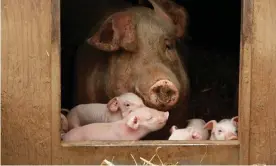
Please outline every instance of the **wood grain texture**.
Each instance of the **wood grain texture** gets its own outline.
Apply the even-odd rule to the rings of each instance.
[[[238,146],[240,141],[236,140],[227,141],[223,141],[199,140],[190,140],[192,141],[178,140],[173,141],[171,140],[139,140],[137,141],[83,141],[77,142],[79,141],[73,142],[63,142],[62,140],[61,145],[64,147],[71,147],[80,146],[89,147],[87,146],[96,147],[114,147],[119,146],[132,147],[151,146],[184,146],[182,145],[189,146],[196,146],[194,145],[203,146],[211,146],[215,145],[222,146],[228,145],[231,146]]]
[[[60,153],[54,154],[57,156],[53,156],[55,160],[53,164],[94,164],[98,165],[105,159],[109,160],[111,161],[114,157],[114,163],[119,165],[126,164],[135,164],[131,155],[133,155],[137,161],[141,164],[143,164],[139,158],[141,157],[149,160],[156,152],[157,147],[163,147],[158,150],[158,154],[162,160],[162,162],[169,163],[187,164],[238,164],[239,160],[239,145],[234,144],[230,145],[211,145],[213,144],[205,145],[192,144],[184,145],[186,144],[178,145],[170,145],[166,144],[161,146],[156,146],[153,142],[151,146],[140,145],[142,146],[118,146],[94,147],[90,144],[85,145],[83,144],[75,146],[61,147],[57,147]],[[161,163],[157,159],[153,161],[156,165]]]
[[[240,151],[240,164],[249,164],[249,149],[250,143],[249,145],[250,122],[251,96],[251,65],[252,41],[253,37],[252,24],[252,20],[253,2],[249,0],[243,0],[242,3],[243,8],[242,9],[242,23],[241,27],[240,62],[239,85],[239,122],[239,129]]]
[[[51,158],[51,94],[51,58],[49,54],[51,47],[50,43],[51,39],[51,2],[47,0],[2,0],[1,8],[2,10],[2,62],[1,71],[2,75],[1,79],[2,87],[2,105],[1,109],[2,113],[2,134],[1,149],[2,164],[51,164]]]
[[[249,164],[263,163],[266,164],[276,164],[276,88],[276,18],[275,20],[276,12],[276,0],[254,0],[252,6],[253,6],[252,15],[252,22],[251,29],[252,31],[249,43],[251,48],[250,55],[246,56],[251,56],[251,94],[250,119]]]

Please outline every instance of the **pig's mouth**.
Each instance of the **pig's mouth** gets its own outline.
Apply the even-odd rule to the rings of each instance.
[[[169,109],[176,104],[179,98],[179,91],[175,85],[170,81],[166,79],[161,79],[163,80],[159,80],[152,85],[149,90],[145,102],[152,106],[159,107],[157,108],[163,110],[167,110]],[[139,90],[138,91],[139,93]]]

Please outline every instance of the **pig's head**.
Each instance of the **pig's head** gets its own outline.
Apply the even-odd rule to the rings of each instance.
[[[135,94],[133,93],[125,93],[121,95],[113,98],[107,103],[108,110],[113,112],[120,111],[122,112],[122,116],[124,117],[126,116],[133,110],[140,107],[144,107],[145,106],[141,98]]]
[[[203,137],[202,137],[201,133],[195,130],[191,127],[189,127],[182,129],[178,129],[176,125],[172,126],[170,130],[171,136],[170,135],[169,140],[202,140]]]
[[[211,134],[211,138],[214,140],[236,140],[238,139],[237,132],[238,117],[237,116],[230,119],[224,119],[218,122],[214,120],[212,120],[208,122],[205,124],[204,128],[212,131]]]
[[[139,95],[143,100],[146,105],[163,111],[169,110],[178,102],[180,97],[184,97],[186,92],[188,88],[188,79],[181,62],[176,49],[176,40],[184,35],[186,25],[187,17],[185,10],[181,7],[171,1],[155,0],[150,0],[155,10],[144,7],[133,7],[120,12],[115,13],[110,16],[104,21],[96,32],[87,40],[89,44],[96,48],[109,53],[109,60],[106,89],[108,96],[117,96],[126,92],[133,92]]]
[[[169,117],[169,112],[163,112],[147,107],[143,107],[133,110],[126,118],[126,125],[135,130],[141,130],[151,132],[156,131],[164,127]]]

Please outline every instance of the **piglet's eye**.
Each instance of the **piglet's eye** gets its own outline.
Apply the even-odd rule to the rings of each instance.
[[[218,130],[219,133],[223,132],[221,131],[223,130]]]
[[[127,103],[124,105],[128,107],[131,105]]]

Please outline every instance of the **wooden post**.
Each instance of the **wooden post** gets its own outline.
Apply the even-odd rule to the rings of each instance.
[[[276,0],[243,0],[243,23],[241,45],[241,54],[240,97],[239,107],[240,123],[241,121],[240,127],[243,132],[240,136],[240,164],[255,164],[259,163],[264,164],[276,164],[276,82],[276,21],[275,17],[276,13]]]
[[[51,164],[51,154],[52,150],[51,141],[51,111],[52,107],[51,94],[51,35],[52,31],[51,24],[51,0],[2,0],[2,49],[1,66],[2,105],[1,109],[2,113],[2,127],[1,125],[2,135],[1,149],[2,155],[2,164]]]

